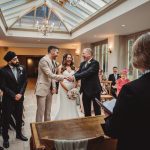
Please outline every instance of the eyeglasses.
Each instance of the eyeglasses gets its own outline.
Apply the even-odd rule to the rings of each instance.
[[[13,61],[17,61],[19,59],[16,57],[11,60]]]

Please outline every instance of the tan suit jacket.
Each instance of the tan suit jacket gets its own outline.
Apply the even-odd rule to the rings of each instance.
[[[59,80],[59,81],[64,79],[64,76],[62,75],[57,75],[52,72],[52,70],[54,67],[52,63],[52,60],[48,57],[50,56],[46,55],[42,58],[41,59],[39,63],[38,70],[38,76],[35,90],[35,94],[39,96],[47,96],[49,94],[52,84],[54,89],[56,87],[54,79],[55,80]]]

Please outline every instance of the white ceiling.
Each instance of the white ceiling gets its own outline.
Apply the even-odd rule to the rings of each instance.
[[[76,41],[89,42],[94,42],[102,40],[107,38],[112,35],[126,35],[149,29],[150,29],[150,0],[149,2],[142,5],[120,16],[98,27],[90,31],[83,34],[75,39],[73,40]],[[125,25],[125,27],[120,26],[122,25]]]
[[[114,35],[126,35],[140,31],[147,30],[145,29],[150,29],[150,5],[150,0],[147,1],[147,2],[135,8],[130,11],[119,16],[99,26],[71,40],[59,40],[43,38],[29,38],[24,37],[24,38],[11,36],[5,37],[7,41],[13,42],[28,43],[37,43],[48,44],[53,43],[58,44],[74,42],[88,43],[89,42],[90,43],[98,41],[105,39],[109,36]],[[0,27],[0,35],[3,40],[4,37],[4,33],[3,35],[2,31]],[[124,27],[120,26],[123,24],[127,25]],[[129,0],[131,1],[133,0]]]

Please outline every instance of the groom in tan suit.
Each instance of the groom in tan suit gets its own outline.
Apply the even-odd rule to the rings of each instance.
[[[59,50],[57,47],[53,46],[49,46],[48,49],[48,54],[43,57],[39,62],[38,71],[38,75],[35,92],[37,100],[37,107],[36,118],[36,122],[42,122],[44,115],[44,121],[48,121],[51,120],[50,116],[51,108],[52,98],[52,94],[56,92],[56,85],[55,80],[56,80],[60,81],[64,79],[64,76],[60,75],[56,75],[55,72],[55,60],[58,55]]]

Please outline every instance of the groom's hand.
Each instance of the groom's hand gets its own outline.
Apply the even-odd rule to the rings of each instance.
[[[56,88],[53,88],[51,91],[52,94],[56,94],[57,91]]]

